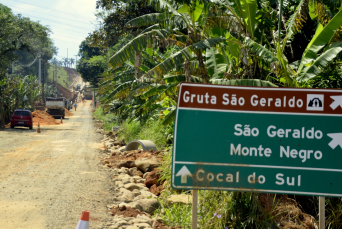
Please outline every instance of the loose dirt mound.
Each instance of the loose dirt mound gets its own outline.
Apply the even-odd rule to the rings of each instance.
[[[107,211],[108,213],[109,211],[112,216],[119,215],[121,215],[125,217],[137,217],[137,215],[147,215],[146,213],[142,213],[142,212],[134,208],[129,207],[125,207],[121,208],[116,207],[109,210]]]
[[[42,127],[43,124],[44,125],[57,125],[60,123],[56,121],[55,118],[54,118],[45,111],[37,110],[33,112],[32,111],[33,119],[33,125],[36,126],[38,125],[38,121]]]
[[[149,151],[137,150],[133,150],[129,153],[125,155],[116,155],[116,153],[113,153],[110,157],[105,160],[107,160],[113,164],[117,164],[123,161],[136,160],[138,160],[144,158],[148,158],[152,156],[159,160],[160,161],[162,161],[162,155],[160,151],[153,152]]]
[[[65,111],[65,116],[73,116],[73,114],[65,108],[64,107]]]

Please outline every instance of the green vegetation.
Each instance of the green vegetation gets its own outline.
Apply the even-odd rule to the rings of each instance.
[[[63,86],[63,87],[68,88],[68,86],[71,82],[69,80],[69,76],[65,70],[64,71],[64,67],[56,65],[52,65],[49,69],[48,73],[47,80],[49,83],[56,82],[56,77],[57,79],[57,83],[58,83]]]
[[[91,68],[97,73],[86,77],[96,87],[106,115],[113,120],[125,120],[121,125],[123,129],[119,136],[130,139],[146,136],[172,136],[175,111],[178,99],[178,90],[180,82],[189,82],[231,85],[321,88],[341,88],[342,19],[341,2],[304,0],[278,1],[260,0],[216,0],[208,1],[181,0],[171,1],[167,0],[145,1],[97,0],[97,7],[103,10],[98,13],[99,19],[104,21],[101,29],[94,31],[85,41],[86,46],[81,46],[79,51],[88,54],[91,50],[93,63],[102,63],[107,59],[109,66],[96,72],[96,64],[89,66],[90,58],[83,58],[84,68]],[[260,194],[205,191],[200,191],[199,227],[204,228],[271,228],[278,213],[272,210],[278,205],[275,197],[269,212],[263,210],[259,200]],[[164,163],[160,171],[165,189],[161,197],[161,204],[166,208],[158,211],[168,225],[190,227],[190,207],[185,205],[164,206],[166,197],[179,191],[172,190],[170,185],[171,173],[171,152],[164,156]],[[340,228],[342,223],[337,219],[340,215],[340,198],[328,198],[327,224],[331,228]],[[306,209],[307,213],[317,218],[317,202]],[[301,205],[311,203],[312,198],[303,196]],[[172,138],[166,137],[167,141],[158,145],[170,145]]]
[[[120,126],[121,128],[117,135],[121,139],[125,139],[127,142],[138,139],[147,139],[152,141],[156,144],[158,148],[163,148],[168,146],[172,137],[172,126],[165,127],[160,124],[157,120],[150,120],[144,123],[138,121],[134,121],[130,122],[123,120],[118,120],[117,116],[113,114],[104,114],[101,107],[94,110],[93,116],[98,120],[102,121],[104,130],[111,131],[113,126]]]
[[[159,119],[165,126],[173,122],[177,103],[178,87],[180,82],[193,82],[232,85],[296,87],[325,87],[338,86],[341,68],[340,62],[342,47],[340,40],[342,12],[337,4],[326,2],[315,2],[311,0],[296,0],[284,3],[264,0],[260,2],[240,0],[224,1],[152,1],[138,0],[123,4],[119,1],[108,1],[98,0],[96,5],[104,10],[98,13],[99,19],[104,21],[104,26],[99,30],[94,31],[80,46],[81,57],[78,68],[83,78],[98,88],[101,102],[108,105],[106,112],[115,112],[120,118],[145,122],[148,118]],[[113,38],[107,34],[116,34]],[[280,6],[282,13],[277,13]],[[139,8],[139,12],[132,10]]]
[[[48,62],[57,51],[57,50],[49,36],[50,31],[49,28],[20,15],[13,14],[11,9],[1,4],[0,5],[0,17],[1,25],[0,48],[0,129],[4,128],[4,124],[9,122],[12,112],[17,108],[33,109],[35,101],[42,100],[43,94],[43,90],[38,84],[37,76],[38,74],[38,65],[36,61],[40,52],[44,68],[41,75],[46,76],[49,66]],[[52,92],[54,88],[45,85],[44,90],[45,95]]]
[[[97,120],[99,120],[103,122],[103,129],[106,131],[111,131],[113,126],[119,126],[119,124],[115,115],[113,114],[104,114],[102,107],[99,107],[94,111],[93,116]]]

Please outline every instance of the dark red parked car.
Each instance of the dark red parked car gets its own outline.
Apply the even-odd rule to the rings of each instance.
[[[20,126],[29,127],[29,129],[32,129],[33,125],[33,121],[32,114],[30,110],[18,109],[16,109],[13,114],[11,120],[11,128],[13,128],[16,126]]]

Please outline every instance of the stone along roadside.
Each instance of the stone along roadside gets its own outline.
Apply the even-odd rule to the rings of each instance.
[[[162,152],[158,151],[156,152],[137,150],[125,151],[125,140],[118,141],[113,132],[108,132],[104,134],[103,145],[103,153],[107,155],[102,159],[102,166],[108,168],[112,175],[112,188],[114,193],[112,203],[107,206],[109,213],[114,216],[111,220],[104,222],[100,228],[121,229],[149,229],[154,228],[161,229],[168,228],[160,217],[151,218],[153,211],[160,207],[157,196],[163,188],[158,182],[159,176],[156,172],[156,168],[160,166],[162,162]],[[104,130],[98,131],[104,133]]]

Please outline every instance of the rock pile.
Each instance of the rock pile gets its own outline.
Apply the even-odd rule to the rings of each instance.
[[[111,204],[107,206],[110,213],[114,216],[112,221],[106,222],[103,228],[120,229],[134,229],[167,228],[160,218],[151,219],[151,214],[159,207],[158,196],[162,190],[162,185],[158,182],[159,176],[156,169],[161,165],[162,159],[162,153],[138,150],[125,151],[125,140],[118,141],[114,133],[108,132],[102,142],[106,148],[103,152],[107,154],[102,161],[102,165],[111,170],[115,193]],[[153,193],[149,190],[154,190]]]

